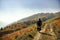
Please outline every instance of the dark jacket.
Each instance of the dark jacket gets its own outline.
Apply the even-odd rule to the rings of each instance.
[[[40,18],[37,22],[37,26],[41,26],[42,24],[42,22]]]

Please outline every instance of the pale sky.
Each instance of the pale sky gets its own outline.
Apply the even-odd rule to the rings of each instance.
[[[60,11],[60,0],[0,0],[0,21],[4,23],[4,25],[1,24],[3,26],[5,26],[7,24],[9,24],[18,20],[29,16],[40,12],[53,12]]]

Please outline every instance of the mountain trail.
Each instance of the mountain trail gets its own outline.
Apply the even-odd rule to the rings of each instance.
[[[52,24],[46,24],[43,29],[39,32],[38,31],[33,40],[57,40],[57,36],[56,35],[54,32],[54,30]]]

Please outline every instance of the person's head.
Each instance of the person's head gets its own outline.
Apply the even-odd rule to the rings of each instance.
[[[39,20],[40,21],[41,21],[40,17]]]

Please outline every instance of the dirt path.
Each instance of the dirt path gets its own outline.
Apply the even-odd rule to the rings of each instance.
[[[40,37],[41,35],[38,31],[37,33],[33,40],[38,40],[42,37]]]
[[[49,25],[46,24],[44,28],[44,29],[39,32],[37,32],[37,33],[33,40],[57,40],[57,38],[54,32],[53,27],[50,23]]]

